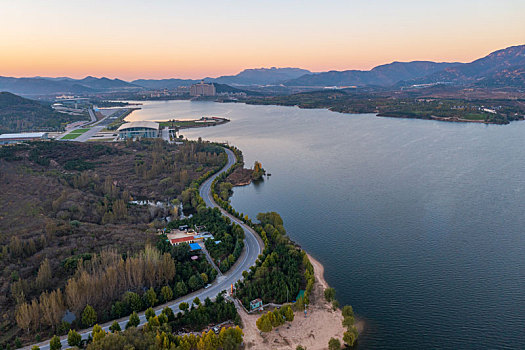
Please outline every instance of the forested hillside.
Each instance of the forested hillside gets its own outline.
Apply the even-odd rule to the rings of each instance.
[[[225,164],[225,155],[221,148],[202,142],[190,142],[177,146],[168,144],[160,140],[108,144],[62,142],[35,142],[0,148],[0,271],[0,300],[1,320],[0,345],[11,344],[16,337],[29,341],[43,339],[54,332],[62,332],[70,326],[61,323],[62,312],[68,309],[78,317],[73,326],[84,327],[82,317],[87,305],[93,308],[98,322],[158,303],[194,290],[213,278],[215,272],[207,262],[190,262],[188,248],[183,246],[177,249],[158,249],[156,229],[165,225],[163,218],[167,216],[177,217],[176,206],[184,189],[208,172]],[[134,204],[138,200],[162,201],[163,205],[148,205]],[[188,282],[195,275],[195,286]]]
[[[76,116],[55,112],[49,105],[15,95],[8,92],[0,92],[0,133],[30,131],[53,131],[62,130],[64,126],[68,123],[86,118],[82,116]]]

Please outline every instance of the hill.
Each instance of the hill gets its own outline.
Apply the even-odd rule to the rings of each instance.
[[[311,72],[307,70],[298,68],[279,68],[273,67],[270,68],[246,69],[236,75],[230,76],[222,76],[214,79],[210,78],[205,79],[222,84],[243,85],[266,85],[279,84],[288,80],[297,78],[306,74],[310,74]]]
[[[40,77],[24,78],[0,77],[0,91],[7,91],[15,94],[26,95],[42,95],[65,94],[85,94],[101,92],[106,92],[128,90],[139,90],[141,87],[124,81],[119,79],[97,78],[89,76],[83,79],[59,78],[44,78]]]
[[[214,83],[241,86],[279,84],[288,80],[297,78],[311,72],[307,70],[298,68],[279,68],[273,67],[269,68],[247,69],[242,71],[236,75],[222,76],[215,78],[208,77],[203,79],[178,79],[174,78],[170,79],[140,79],[132,81],[131,83],[149,89],[175,89],[181,86],[188,86],[199,82],[203,80]]]
[[[425,76],[452,66],[461,65],[458,63],[438,63],[426,61],[415,61],[413,62],[395,62],[388,64],[378,66],[369,71],[356,70],[338,71],[332,71],[320,73],[304,75],[298,78],[287,81],[284,85],[291,86],[316,86],[320,87],[331,86],[380,86],[385,87],[393,85],[398,82]]]
[[[441,83],[453,85],[469,85],[489,87],[514,86],[525,87],[525,77],[524,73],[525,61],[525,45],[519,45],[496,51],[482,58],[476,60],[470,63],[445,68],[443,70],[427,76],[405,82],[401,85],[430,84],[436,84]]]
[[[74,121],[84,119],[82,116],[73,116],[56,112],[48,105],[12,94],[8,92],[0,92],[0,133],[12,132],[35,131],[50,131],[61,130],[65,124]]]
[[[141,87],[124,81],[119,79],[109,79],[105,77],[99,78],[89,76],[80,80],[76,80],[76,83],[90,88],[94,90],[112,90],[133,89],[137,89]]]
[[[173,78],[171,79],[140,79],[132,81],[131,83],[145,88],[152,89],[175,89],[181,86],[188,86],[199,82],[201,80],[183,79],[179,79]]]

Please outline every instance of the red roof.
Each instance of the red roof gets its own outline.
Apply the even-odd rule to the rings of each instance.
[[[192,236],[188,236],[190,237],[184,237],[170,240],[171,244],[183,243],[184,242],[193,241],[196,239]]]

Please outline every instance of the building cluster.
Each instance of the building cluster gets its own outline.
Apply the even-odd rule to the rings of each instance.
[[[182,225],[177,229],[167,233],[167,237],[171,245],[178,245],[184,243],[190,244],[191,250],[198,250],[193,248],[197,248],[198,242],[202,242],[208,239],[214,239],[214,236],[208,232],[204,231],[206,227],[202,226],[199,226],[194,229],[191,228],[187,225]],[[221,241],[216,241],[217,245]]]
[[[201,81],[200,83],[191,85],[190,88],[190,96],[215,96],[216,94],[216,89],[213,83],[209,84],[203,82],[205,81]]]

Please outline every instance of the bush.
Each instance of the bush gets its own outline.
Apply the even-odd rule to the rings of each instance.
[[[329,341],[328,346],[329,350],[340,350],[341,348],[341,344],[340,340],[335,338],[331,338]]]
[[[324,294],[325,298],[328,302],[330,302],[335,299],[335,289],[329,287],[324,290]]]

